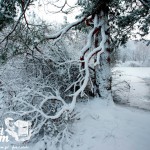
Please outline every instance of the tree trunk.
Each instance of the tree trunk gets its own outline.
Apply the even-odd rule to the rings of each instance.
[[[96,64],[95,69],[96,85],[97,93],[100,97],[107,98],[110,93],[111,95],[111,79],[110,62],[110,47],[109,36],[108,19],[108,15],[107,11],[103,10],[102,10],[97,14],[98,18],[98,21],[104,21],[104,22],[100,28],[100,32],[96,35],[95,36],[95,47],[98,47],[97,41],[100,44],[102,44],[102,48],[103,52],[100,56],[99,61],[99,65],[97,65]]]

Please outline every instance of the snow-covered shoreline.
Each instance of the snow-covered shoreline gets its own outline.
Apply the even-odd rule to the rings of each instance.
[[[128,94],[128,102],[130,106],[133,106],[139,108],[150,110],[150,88],[148,82],[150,78],[150,67],[140,67],[142,68],[136,67],[117,67],[112,70],[114,71],[118,71],[118,72],[115,76],[115,78],[119,81],[126,81],[128,82],[130,86],[130,90]],[[121,95],[125,96],[123,94]],[[122,97],[124,98],[126,97]]]

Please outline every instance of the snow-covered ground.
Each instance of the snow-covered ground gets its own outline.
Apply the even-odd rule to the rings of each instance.
[[[86,104],[83,104],[79,106],[78,110],[82,110],[80,118],[80,120],[76,121],[74,125],[75,129],[75,133],[73,136],[72,143],[70,146],[66,145],[63,150],[71,150],[69,149],[76,150],[150,150],[150,112],[146,112],[146,111],[130,107],[123,107],[118,105],[114,105],[114,106],[108,104],[103,100],[97,98],[97,99],[91,101]]]
[[[132,106],[133,106],[141,108],[150,110],[150,67],[117,67],[119,68],[114,68],[114,71],[118,71],[120,72],[116,74],[117,80],[124,81],[124,80],[128,82],[130,85],[130,92],[128,94],[128,101],[131,107]]]
[[[72,131],[72,135],[67,144],[66,144],[61,148],[57,150],[150,150],[150,112],[138,109],[131,107],[125,107],[118,105],[113,104],[99,98],[97,98],[84,103],[77,104],[76,112],[80,112],[77,117],[77,118],[73,124]],[[45,146],[43,142],[39,142],[39,143],[31,145],[25,150],[44,150]],[[47,150],[56,150],[54,146],[47,144]]]

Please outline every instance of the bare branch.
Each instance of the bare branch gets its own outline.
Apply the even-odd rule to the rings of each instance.
[[[30,2],[30,0],[28,0],[25,7],[24,6],[24,10],[21,14],[14,27],[10,33],[6,36],[5,37],[1,42],[0,40],[0,45],[2,43],[7,39],[8,39],[9,36],[14,32],[18,25],[20,21],[25,14],[26,11],[28,7],[28,5]]]

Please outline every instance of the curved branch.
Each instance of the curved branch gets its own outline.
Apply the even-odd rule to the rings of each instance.
[[[7,39],[8,39],[9,36],[14,32],[18,25],[21,19],[24,15],[30,2],[30,0],[28,0],[28,3],[27,1],[25,8],[24,6],[24,10],[17,21],[14,27],[10,33],[6,36],[5,37],[1,42],[0,40],[0,45],[2,43]]]
[[[46,37],[39,42],[38,44],[39,44],[44,41],[47,40],[56,39],[63,36],[66,32],[75,26],[85,21],[86,17],[84,17],[80,19],[79,20],[72,23],[68,25],[64,28],[60,30],[60,31],[53,35],[48,36],[49,35],[45,35]]]
[[[140,1],[143,5],[144,6],[148,8],[149,10],[150,8],[150,1],[148,0],[147,2],[144,0],[140,0]]]

